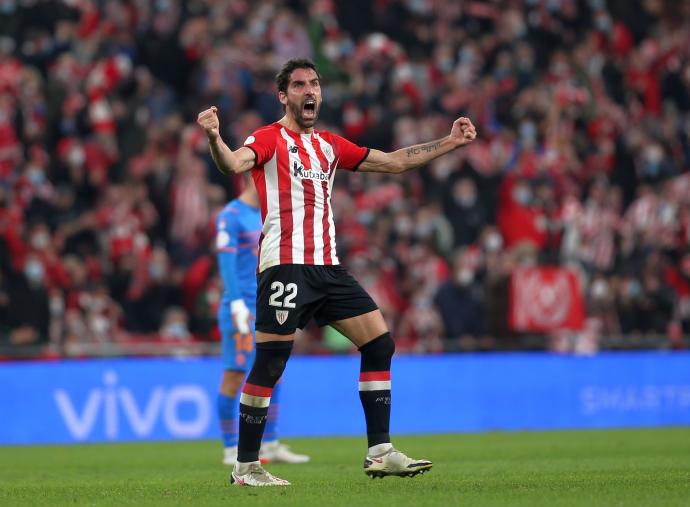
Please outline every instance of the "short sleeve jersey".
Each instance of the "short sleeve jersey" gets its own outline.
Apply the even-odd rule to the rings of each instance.
[[[256,159],[252,174],[260,199],[263,224],[259,250],[259,272],[275,265],[284,264],[339,265],[336,249],[335,229],[330,200],[336,168],[342,168],[354,171],[367,157],[369,150],[330,132],[314,130],[311,134],[301,134],[287,129],[277,122],[255,131],[243,144],[255,153]]]

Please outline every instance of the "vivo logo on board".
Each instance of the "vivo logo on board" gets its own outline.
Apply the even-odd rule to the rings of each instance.
[[[137,437],[144,438],[152,436],[156,424],[161,421],[165,430],[170,436],[180,438],[198,438],[205,435],[212,420],[211,404],[207,393],[201,386],[193,384],[181,384],[169,386],[157,386],[152,389],[142,404],[138,404],[130,388],[118,385],[118,377],[115,371],[107,370],[103,376],[103,386],[95,387],[89,391],[83,406],[76,406],[67,390],[57,388],[53,392],[53,397],[64,422],[71,436],[76,440],[86,440],[93,432],[97,422],[101,420],[106,439],[118,439],[122,426],[127,426]],[[193,407],[193,417],[180,417],[180,408],[182,404]]]

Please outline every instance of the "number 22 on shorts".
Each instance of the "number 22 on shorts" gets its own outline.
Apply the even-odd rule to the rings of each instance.
[[[296,283],[289,283],[286,285],[279,281],[274,281],[271,285],[271,289],[272,293],[269,299],[269,306],[292,309],[297,307],[293,300],[297,297],[298,288]]]

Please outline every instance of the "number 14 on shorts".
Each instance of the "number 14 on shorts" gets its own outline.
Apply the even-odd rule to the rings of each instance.
[[[247,333],[243,334],[239,332],[234,333],[234,338],[236,346],[236,351],[239,352],[251,353],[253,349],[253,337],[251,333]]]

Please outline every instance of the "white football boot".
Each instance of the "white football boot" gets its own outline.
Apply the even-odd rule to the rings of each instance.
[[[234,466],[237,460],[237,456],[238,450],[237,445],[232,447],[225,447],[224,450],[223,460],[222,461],[224,465]]]
[[[231,474],[230,480],[231,484],[238,486],[252,486],[256,487],[275,486],[287,486],[291,484],[287,481],[276,477],[265,470],[258,461],[249,463],[236,463]]]
[[[412,459],[394,448],[392,448],[380,456],[366,456],[364,463],[364,473],[372,478],[382,478],[388,476],[412,477],[418,474],[422,474],[431,469],[433,465],[431,461]]]
[[[273,441],[261,445],[259,458],[262,464],[271,463],[300,464],[310,462],[310,457],[302,454],[297,454],[291,451],[288,446],[277,441]]]

